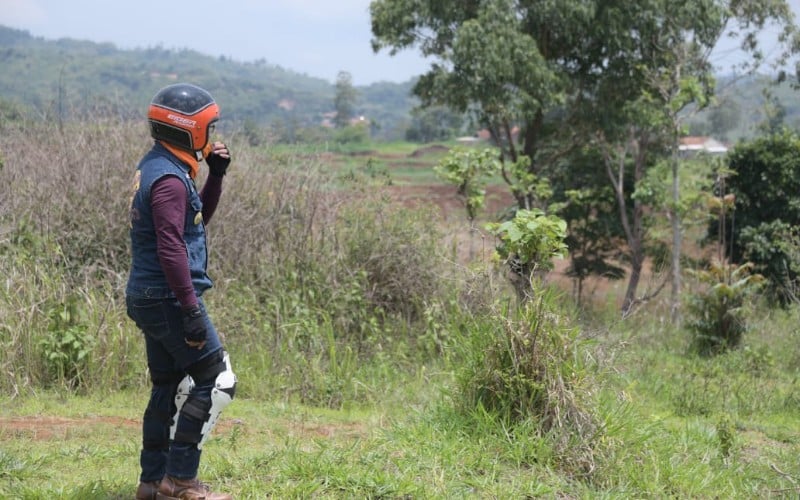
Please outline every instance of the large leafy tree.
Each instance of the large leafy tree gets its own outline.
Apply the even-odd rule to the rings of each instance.
[[[466,113],[480,126],[488,130],[494,143],[499,147],[499,171],[516,201],[516,209],[547,209],[552,194],[547,182],[570,155],[582,148],[581,140],[569,124],[567,101],[576,91],[577,73],[582,70],[579,62],[587,33],[591,27],[593,7],[590,1],[564,0],[543,2],[506,0],[463,1],[376,0],[371,3],[373,47],[376,51],[387,47],[391,53],[417,45],[423,54],[435,60],[430,70],[419,79],[413,90],[424,106],[444,105],[458,112]],[[513,275],[529,276],[534,268],[517,255],[508,255]]]
[[[592,16],[591,4],[583,1],[525,2],[510,0],[421,1],[415,0],[375,0],[371,4],[373,47],[376,51],[386,48],[392,53],[415,46],[426,56],[436,59],[429,72],[420,77],[413,92],[421,98],[423,106],[444,105],[458,112],[470,112],[481,125],[487,128],[502,151],[502,173],[521,209],[542,205],[532,186],[536,181],[531,177],[541,175],[573,146],[560,115],[565,98],[573,93],[571,72],[577,67],[569,62],[576,59]]]
[[[680,191],[678,144],[687,117],[710,102],[715,92],[714,68],[711,57],[714,49],[724,36],[740,37],[742,51],[751,57],[742,59],[739,69],[746,73],[758,69],[763,61],[757,35],[767,24],[779,29],[784,50],[775,60],[782,63],[797,48],[796,33],[788,4],[782,0],[646,0],[635,2],[620,0],[599,0],[596,4],[595,30],[586,62],[592,69],[579,75],[585,79],[583,104],[587,109],[585,116],[600,148],[605,152],[607,171],[615,190],[626,235],[631,271],[622,309],[627,312],[638,300],[637,291],[648,241],[645,212],[665,208],[669,216],[672,232],[671,272],[673,317],[677,317],[681,279],[680,266],[684,204]],[[642,196],[634,192],[624,192],[625,178],[632,177],[635,189],[643,181],[648,170],[667,157],[671,166],[671,198],[665,207],[646,207]]]
[[[581,144],[592,143],[603,153],[604,167],[617,201],[631,271],[623,305],[626,312],[635,301],[647,244],[646,207],[634,191],[645,177],[647,170],[675,151],[681,127],[681,115],[687,108],[707,102],[714,89],[710,52],[724,34],[738,34],[742,47],[759,60],[757,32],[769,23],[780,28],[780,42],[793,42],[792,14],[785,0],[511,0],[467,0],[460,2],[437,0],[375,0],[370,4],[374,50],[388,49],[392,53],[415,46],[434,61],[429,71],[421,77],[414,89],[424,105],[443,104],[461,111],[472,111],[502,149],[502,172],[521,209],[541,204],[532,187]],[[676,208],[679,200],[677,160],[673,169],[674,196],[672,209],[675,273],[680,255],[680,215]],[[677,273],[673,287],[676,294],[680,284]]]
[[[451,139],[461,127],[463,122],[463,117],[459,114],[453,112],[449,109],[443,106],[430,107],[412,110],[411,115],[411,122],[405,133],[406,139],[413,142],[420,142],[425,143]]]
[[[590,43],[589,56],[585,61],[589,70],[581,74],[586,97],[578,102],[584,109],[585,125],[603,154],[605,166],[618,203],[620,219],[625,232],[630,273],[622,307],[627,313],[635,303],[647,249],[647,206],[645,198],[636,195],[635,190],[644,180],[648,171],[666,156],[672,156],[673,198],[670,209],[673,234],[673,303],[677,304],[680,282],[679,263],[681,240],[680,215],[676,209],[679,201],[677,167],[677,144],[680,133],[680,113],[689,105],[704,106],[713,90],[713,77],[708,56],[725,28],[723,6],[715,0],[680,1],[645,0],[634,3],[617,0],[597,2],[595,35]],[[630,183],[625,179],[632,179],[633,190],[625,190]]]

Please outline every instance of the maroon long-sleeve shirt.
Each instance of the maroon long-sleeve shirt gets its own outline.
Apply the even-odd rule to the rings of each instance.
[[[183,230],[188,201],[188,195],[182,181],[174,176],[166,176],[156,182],[151,189],[151,203],[157,242],[157,254],[168,284],[184,309],[198,304],[198,300],[192,284],[186,247],[183,237]],[[203,222],[208,225],[217,207],[222,191],[222,177],[209,175],[200,195],[203,206]]]

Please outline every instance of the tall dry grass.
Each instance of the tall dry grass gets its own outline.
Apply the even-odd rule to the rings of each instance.
[[[209,227],[210,272],[217,286],[207,296],[215,320],[231,347],[258,362],[259,377],[273,377],[287,392],[315,400],[316,387],[308,385],[308,369],[319,371],[317,378],[343,392],[342,381],[352,374],[340,369],[333,383],[323,373],[334,360],[356,370],[358,360],[393,348],[407,349],[408,339],[419,336],[416,325],[430,303],[442,300],[440,238],[426,212],[392,207],[370,185],[342,185],[335,172],[317,156],[275,154],[268,148],[251,148],[233,134],[228,138],[235,160],[225,182],[223,199]],[[145,125],[99,113],[91,120],[62,123],[45,120],[2,122],[0,149],[4,162],[0,175],[0,267],[6,277],[1,311],[3,341],[12,347],[0,356],[0,369],[11,376],[13,388],[63,385],[74,388],[117,388],[145,382],[139,334],[124,315],[124,289],[129,261],[127,215],[135,166],[151,144]]]
[[[0,150],[4,159],[0,177],[0,271],[5,278],[0,318],[5,349],[0,356],[0,366],[13,391],[53,384],[127,386],[137,378],[131,366],[132,341],[137,340],[125,330],[120,312],[120,299],[128,259],[126,208],[134,160],[145,150],[144,130],[102,115],[94,121],[68,124],[42,119],[34,121],[2,121],[0,127]],[[60,359],[75,366],[68,370],[51,370]],[[58,330],[62,327],[73,329],[69,336]],[[78,308],[70,312],[68,304],[76,304]]]

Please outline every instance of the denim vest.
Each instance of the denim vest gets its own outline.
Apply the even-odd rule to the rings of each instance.
[[[158,142],[142,159],[136,171],[133,187],[133,195],[130,207],[130,232],[132,259],[131,269],[125,294],[132,297],[161,299],[175,297],[167,282],[158,258],[156,237],[151,204],[151,189],[156,181],[167,175],[174,175],[183,181],[188,195],[188,204],[184,224],[183,238],[186,246],[193,287],[198,297],[206,290],[212,286],[212,281],[207,273],[207,252],[205,228],[202,218],[202,203],[193,180],[189,176],[187,167]]]

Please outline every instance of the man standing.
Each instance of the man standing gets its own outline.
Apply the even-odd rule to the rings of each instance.
[[[155,144],[139,163],[135,176],[130,211],[130,228],[132,264],[126,290],[127,313],[143,333],[152,386],[149,402],[143,417],[140,483],[136,493],[136,499],[193,499],[220,500],[231,499],[230,495],[213,493],[197,477],[202,448],[223,409],[234,397],[236,379],[218,334],[207,314],[201,295],[213,285],[207,273],[206,224],[211,220],[221,194],[223,178],[231,161],[230,153],[224,142],[211,142],[211,134],[219,117],[219,107],[208,92],[194,85],[182,83],[164,87],[154,97],[148,109],[148,121]],[[202,159],[209,166],[209,176],[199,193],[194,182]]]

